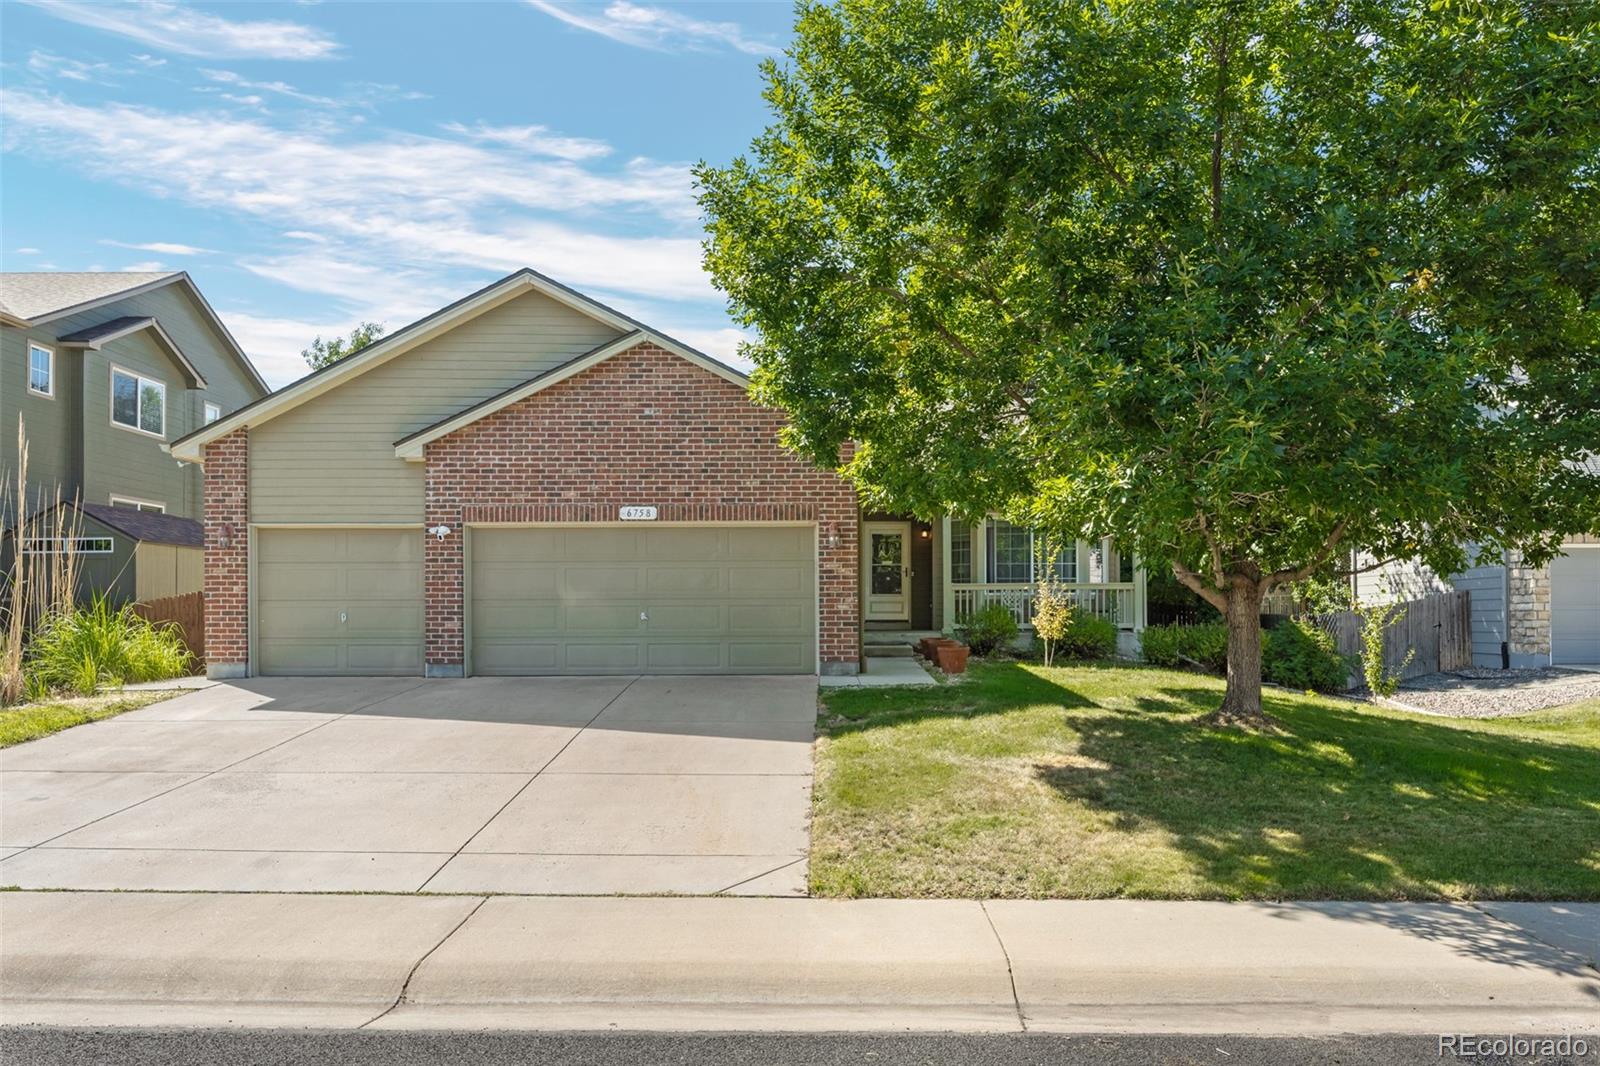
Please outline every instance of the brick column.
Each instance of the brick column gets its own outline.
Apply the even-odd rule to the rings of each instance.
[[[455,498],[453,470],[446,464],[435,465],[431,457],[436,445],[427,446],[425,485],[424,584],[425,677],[461,677],[464,673],[464,619],[465,533],[460,502]],[[430,530],[442,525],[449,527],[449,532],[442,540]]]
[[[248,486],[249,454],[247,430],[242,428],[205,446],[204,454],[205,617],[207,676],[213,678],[240,678],[248,675],[248,630],[249,622],[248,589],[249,527]]]

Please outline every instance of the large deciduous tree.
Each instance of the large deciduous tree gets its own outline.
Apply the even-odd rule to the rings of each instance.
[[[856,441],[846,472],[872,501],[929,515],[1001,510],[1058,531],[1113,536],[1148,559],[1169,561],[1179,579],[1225,613],[1230,631],[1227,689],[1217,720],[1261,718],[1259,604],[1269,589],[1363,553],[1459,570],[1470,544],[1547,559],[1565,534],[1600,526],[1600,474],[1581,465],[1600,437],[1600,5],[1506,0],[1101,0],[1084,4],[978,0],[802,2],[788,59],[764,68],[773,122],[744,159],[696,171],[710,232],[705,263],[754,340],[757,396],[789,412],[791,445],[825,463]]]

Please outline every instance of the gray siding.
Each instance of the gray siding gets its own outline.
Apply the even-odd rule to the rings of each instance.
[[[1441,578],[1419,562],[1393,563],[1355,576],[1357,598],[1364,602],[1383,603],[1421,598],[1436,592],[1458,590],[1470,592],[1471,637],[1474,666],[1497,669],[1502,665],[1501,644],[1507,639],[1504,588],[1504,568],[1496,557],[1484,557],[1461,573]],[[1371,556],[1357,556],[1358,566],[1371,562]]]
[[[395,458],[393,442],[589,350],[620,333],[539,293],[527,292],[250,430],[250,498],[252,522],[266,523],[420,523],[423,519],[423,465]]]
[[[231,352],[225,340],[181,281],[102,305],[26,330],[5,326],[0,334],[0,470],[14,478],[17,465],[16,425],[19,412],[26,421],[29,438],[29,478],[33,495],[52,496],[58,485],[67,499],[81,492],[86,501],[107,504],[111,493],[161,500],[171,513],[200,518],[201,485],[198,467],[179,468],[156,438],[113,427],[109,417],[109,365],[113,362],[164,380],[167,386],[167,441],[200,425],[204,401],[216,402],[227,414],[264,394]],[[112,342],[99,351],[61,348],[56,338],[124,316],[154,317],[206,380],[207,389],[191,389],[186,378],[146,330]],[[29,338],[56,348],[56,395],[51,400],[26,390],[26,349]],[[9,525],[9,506],[0,506]]]

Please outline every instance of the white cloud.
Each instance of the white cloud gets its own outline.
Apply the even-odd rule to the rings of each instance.
[[[53,77],[85,83],[102,81],[116,72],[110,64],[103,62],[87,62],[64,57],[40,50],[30,52],[26,67],[31,73],[44,77]]]
[[[202,68],[200,74],[213,82],[234,87],[240,90],[251,90],[261,92],[268,92],[308,103],[324,106],[340,106],[340,101],[330,97],[302,92],[290,84],[280,81],[259,82],[247,79],[235,72],[225,70]],[[229,99],[234,98],[226,94],[222,94]]]
[[[16,254],[27,255],[36,255],[41,254],[41,250],[33,247],[19,247],[15,249]]]
[[[299,230],[289,230],[282,233],[281,236],[291,239],[305,241],[315,243],[327,243],[327,238],[319,234],[311,232]]]
[[[321,30],[299,23],[277,20],[234,21],[163,0],[141,0],[116,4],[73,2],[69,0],[25,0],[27,2],[65,20],[117,34],[152,47],[181,54],[209,58],[255,58],[308,60],[332,57],[340,48],[337,41]]]
[[[359,138],[336,126],[279,129],[255,119],[160,111],[114,103],[89,107],[27,90],[4,90],[0,100],[8,146],[69,158],[92,174],[211,210],[227,210],[261,219],[295,234],[315,234],[338,246],[321,255],[363,262],[414,264],[436,278],[444,267],[502,271],[529,264],[579,286],[598,284],[648,297],[710,301],[717,299],[701,269],[696,210],[687,166],[638,158],[600,171],[567,159],[531,158],[524,153],[446,138],[384,133]],[[662,234],[636,237],[579,228],[586,217]]]
[[[137,250],[172,256],[193,256],[211,254],[211,250],[185,244],[165,242],[130,243],[107,239],[102,239],[99,243],[110,246],[133,250]]]
[[[575,161],[596,159],[612,153],[612,146],[600,140],[554,134],[546,127],[539,125],[496,127],[480,124],[470,127],[460,123],[448,123],[441,128],[476,141],[519,148],[533,154]]]
[[[133,263],[121,268],[121,270],[131,272],[143,272],[150,273],[164,271],[166,268],[162,262],[154,260],[147,260]],[[91,267],[92,271],[99,267]]]
[[[664,8],[644,6],[621,0],[613,0],[602,9],[548,0],[526,0],[531,6],[567,24],[631,46],[663,51],[703,51],[726,47],[754,55],[775,54],[779,50],[770,43],[748,37],[737,23],[704,21]]]
[[[751,361],[739,355],[739,346],[742,341],[753,339],[753,335],[733,327],[709,329],[686,327],[675,330],[662,326],[664,330],[671,336],[747,373],[753,366]]]
[[[317,336],[328,337],[346,334],[361,321],[360,316],[332,317],[311,321],[261,315],[238,309],[217,308],[219,315],[268,384],[276,389],[305,375],[309,370],[300,353]]]

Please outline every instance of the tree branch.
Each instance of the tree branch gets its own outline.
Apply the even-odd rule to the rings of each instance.
[[[1342,539],[1347,524],[1347,520],[1341,520],[1329,534],[1322,547],[1314,554],[1313,559],[1302,567],[1281,569],[1268,574],[1263,582],[1263,593],[1270,591],[1272,587],[1282,583],[1292,583],[1306,579],[1328,560]]]
[[[1227,601],[1223,593],[1210,586],[1196,573],[1175,560],[1172,564],[1174,574],[1183,585],[1200,596],[1213,606],[1225,614]]]
[[[1232,25],[1226,22],[1222,28],[1217,50],[1217,84],[1213,141],[1211,159],[1211,200],[1213,229],[1219,231],[1222,215],[1223,173],[1223,155],[1226,127],[1227,84],[1226,79],[1229,61],[1229,31]]]

